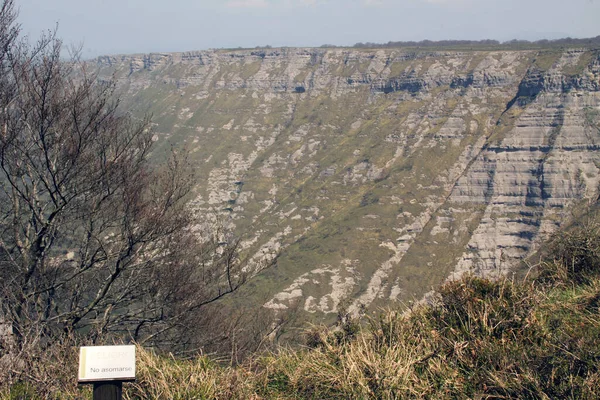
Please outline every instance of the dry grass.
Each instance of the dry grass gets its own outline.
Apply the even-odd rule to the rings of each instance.
[[[570,232],[553,243],[553,262],[542,263],[535,277],[523,282],[493,281],[470,277],[442,286],[435,304],[416,308],[409,314],[390,311],[363,323],[346,319],[335,329],[319,327],[307,331],[307,347],[294,350],[281,350],[276,354],[257,356],[236,367],[219,365],[206,356],[183,360],[138,348],[138,381],[125,387],[126,399],[363,399],[446,398],[499,399],[515,398],[538,399],[565,398],[590,399],[600,398],[600,265],[596,253],[599,244],[593,237],[598,231]],[[1,385],[3,398],[12,399],[45,398],[82,398],[90,394],[77,388],[74,382],[74,371],[59,368],[74,361],[72,351],[68,350],[49,355],[39,355],[37,367],[18,374],[14,373]]]

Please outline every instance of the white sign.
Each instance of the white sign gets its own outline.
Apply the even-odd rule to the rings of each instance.
[[[79,367],[79,374],[78,378],[79,382],[108,381],[113,380],[126,381],[135,379],[135,345],[129,345],[127,346],[93,346],[80,348]]]

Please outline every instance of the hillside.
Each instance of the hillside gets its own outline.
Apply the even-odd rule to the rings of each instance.
[[[567,219],[575,205],[596,203],[600,178],[600,56],[599,50],[567,49],[504,51],[444,51],[385,49],[257,49],[100,57],[96,63],[103,76],[116,75],[123,107],[136,115],[153,114],[156,144],[155,157],[172,144],[187,147],[198,176],[191,207],[211,225],[218,223],[224,229],[223,240],[241,237],[248,283],[235,300],[255,311],[268,311],[276,319],[289,313],[302,314],[299,318],[332,322],[342,307],[355,314],[381,306],[417,300],[448,279],[470,272],[483,278],[511,272]]]
[[[470,398],[541,399],[562,398],[595,399],[600,395],[598,387],[600,350],[598,343],[600,328],[598,316],[600,295],[600,228],[596,220],[562,233],[545,249],[550,255],[549,261],[542,262],[523,280],[489,280],[470,276],[442,285],[432,304],[414,307],[408,314],[389,310],[364,321],[349,319],[342,321],[333,329],[318,327],[303,331],[304,348],[294,350],[279,348],[277,352],[253,356],[240,365],[227,366],[208,356],[198,355],[184,359],[155,353],[138,345],[137,381],[124,385],[124,397],[130,399],[371,399],[424,398],[439,399]],[[13,399],[56,398],[90,398],[90,386],[76,386],[77,348],[68,343],[51,347],[48,352],[28,361],[30,366],[19,380],[0,383],[0,398]]]

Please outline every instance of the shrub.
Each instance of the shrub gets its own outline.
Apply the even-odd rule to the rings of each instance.
[[[595,219],[584,224],[578,225],[566,232],[561,232],[555,235],[548,245],[548,255],[546,260],[542,263],[539,276],[540,280],[547,282],[559,282],[579,284],[589,282],[591,278],[600,275],[600,224]]]

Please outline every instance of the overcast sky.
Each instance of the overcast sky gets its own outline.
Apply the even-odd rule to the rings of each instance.
[[[68,44],[83,44],[85,57],[107,54],[187,51],[214,48],[269,46],[319,46],[323,44],[351,45],[357,42],[381,42],[410,40],[475,39],[495,39],[503,41],[515,38],[533,40],[542,38],[575,37],[592,37],[600,35],[600,0],[15,0],[19,11],[19,20],[25,33],[37,38],[43,29],[51,29],[58,24],[59,36]]]

